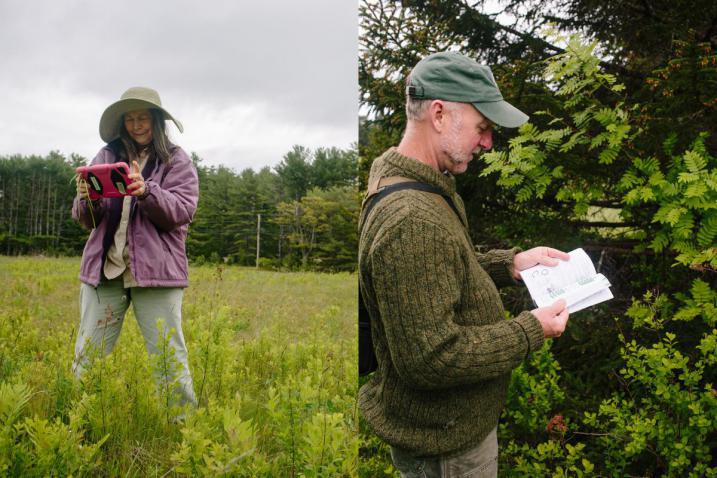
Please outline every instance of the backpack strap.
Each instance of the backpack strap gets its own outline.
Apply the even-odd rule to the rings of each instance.
[[[369,211],[373,206],[369,206],[369,203],[375,203],[379,201],[371,199],[383,191],[388,187],[397,184],[411,183],[420,184],[415,180],[410,178],[399,176],[392,176],[390,177],[380,177],[367,186],[368,188],[362,203],[362,209],[368,207]],[[365,215],[368,216],[368,210]]]
[[[439,188],[435,186],[417,181],[413,179],[400,176],[378,178],[370,184],[362,204],[362,219],[360,222],[360,229],[373,207],[384,197],[394,192],[410,189],[428,192],[437,195],[436,200],[444,206],[449,206],[461,223],[466,226],[455,204],[450,196],[446,194]]]
[[[371,183],[363,200],[359,225],[359,230],[363,229],[366,219],[374,206],[383,198],[393,192],[410,189],[432,193],[432,197],[443,207],[453,210],[460,222],[465,226],[460,214],[451,197],[443,192],[440,188],[408,178],[399,176],[392,176],[378,179]],[[359,281],[358,293],[359,311],[358,317],[359,327],[359,375],[364,376],[374,371],[379,367],[373,346],[370,315],[364,301],[362,289]]]
[[[375,194],[384,187],[396,184],[410,182],[418,182],[414,179],[401,176],[391,176],[389,177],[381,177],[377,179],[370,184],[368,188],[366,198]]]

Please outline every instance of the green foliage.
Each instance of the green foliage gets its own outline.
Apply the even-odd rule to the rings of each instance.
[[[508,151],[489,151],[481,156],[487,167],[481,172],[482,176],[499,173],[497,184],[510,190],[518,202],[526,202],[536,198],[541,199],[549,192],[558,201],[571,204],[574,216],[585,217],[591,203],[615,199],[616,193],[599,167],[584,165],[591,162],[595,165],[615,165],[621,155],[625,155],[624,146],[635,137],[624,102],[616,95],[625,88],[618,83],[614,75],[602,73],[598,67],[600,61],[593,55],[597,43],[583,44],[578,34],[567,38],[556,35],[555,41],[568,42],[564,52],[545,61],[544,78],[555,90],[556,97],[562,99],[561,112],[541,111],[534,113],[549,118],[548,128],[541,131],[533,122],[526,123],[510,141]],[[604,92],[612,95],[619,101],[613,101],[608,108],[597,94]]]
[[[0,476],[301,476],[326,477],[355,476],[357,448],[355,407],[357,358],[355,350],[356,278],[352,274],[281,273],[234,267],[192,267],[183,305],[183,328],[189,351],[189,364],[200,405],[195,409],[175,404],[173,391],[177,365],[168,341],[170,332],[160,328],[160,353],[149,358],[132,312],[128,312],[117,348],[107,357],[93,356],[81,380],[74,379],[71,369],[78,320],[77,287],[76,270],[79,259],[0,258],[4,287],[0,292]]]
[[[560,367],[550,350],[550,340],[546,342],[542,349],[531,355],[529,362],[520,365],[513,373],[511,384],[504,416],[511,424],[510,429],[501,430],[501,437],[514,436],[520,436],[532,433],[545,427],[546,418],[561,404],[565,397],[564,393],[559,384],[559,375]]]
[[[203,167],[198,168],[200,193],[198,208],[188,234],[187,251],[190,259],[200,256],[213,262],[223,261],[245,265],[253,265],[256,257],[256,240],[257,216],[260,212],[266,216],[275,212],[275,200],[279,189],[277,176],[266,167],[257,173],[250,169],[245,170],[238,174],[226,167],[221,166],[209,168]],[[265,233],[263,239],[265,253],[275,253],[277,249],[278,232],[264,224]]]
[[[549,172],[560,165],[561,186],[554,193],[557,201],[574,202],[573,215],[583,215],[590,201],[605,201],[622,195],[622,217],[638,217],[646,205],[655,206],[643,227],[654,234],[648,246],[656,252],[675,251],[677,263],[699,269],[715,269],[716,203],[714,158],[707,152],[706,135],[700,135],[684,153],[662,159],[652,156],[644,159],[632,145],[642,131],[631,124],[634,120],[619,99],[608,108],[601,106],[604,96],[595,95],[603,88],[618,93],[622,90],[611,75],[601,74],[592,55],[595,44],[581,46],[579,37],[572,36],[564,53],[547,61],[546,77],[555,83],[557,96],[576,95],[565,99],[560,113],[547,113],[557,122],[567,125],[568,131],[549,129],[542,131],[530,124],[524,126],[510,143],[508,151],[483,156],[488,166],[483,174],[500,173],[499,185],[513,190],[517,201],[543,197],[554,178]],[[714,476],[717,470],[711,466],[717,409],[711,381],[714,377],[705,370],[714,360],[715,331],[715,292],[705,281],[694,280],[690,297],[680,295],[682,306],[675,305],[666,296],[647,293],[643,302],[634,301],[626,313],[635,329],[670,330],[674,321],[693,321],[700,316],[704,321],[695,349],[682,351],[675,332],[666,332],[663,338],[653,342],[621,337],[624,366],[620,371],[622,390],[603,400],[597,412],[586,411],[584,424],[595,431],[596,441],[561,448],[555,443],[542,444],[535,448],[511,443],[508,449],[518,455],[511,467],[515,472],[559,476],[588,474],[598,462],[599,469],[611,476],[639,473],[649,470],[671,476]],[[612,181],[600,180],[598,188],[585,188],[585,170],[581,165],[586,159],[613,167]],[[527,407],[523,403],[509,403],[506,415],[518,426]],[[674,152],[674,138],[668,138],[663,150]],[[583,462],[580,468],[577,459],[582,456],[591,456]],[[601,150],[596,158],[590,151]]]
[[[285,193],[288,198],[297,199],[303,197],[311,186],[313,181],[311,167],[311,151],[303,146],[295,145],[284,157],[280,164],[275,168],[281,179]]]
[[[30,253],[65,254],[77,254],[81,252],[85,239],[85,235],[81,227],[72,221],[70,213],[75,192],[74,168],[83,164],[84,159],[76,155],[65,157],[53,151],[45,157],[35,156],[24,157],[19,155],[7,156],[0,156],[0,252],[7,254]]]
[[[572,427],[569,421],[565,421],[562,415],[556,414],[562,408],[565,395],[559,383],[560,366],[553,355],[550,341],[547,341],[543,348],[531,356],[529,361],[518,367],[513,373],[506,406],[499,428],[501,443],[506,443],[499,456],[505,476],[551,476],[556,477],[579,476],[589,476],[594,470],[594,465],[583,455],[584,444],[573,445],[567,442],[566,437]],[[530,439],[524,440],[527,435]]]
[[[505,448],[505,453],[517,457],[509,469],[505,472],[503,476],[539,476],[555,478],[580,477],[586,477],[595,476],[595,465],[583,456],[585,445],[581,443],[574,445],[568,443],[562,444],[557,441],[546,441],[534,447],[525,444],[521,445],[511,442]]]
[[[315,201],[313,197],[323,194],[333,197],[340,191],[349,191],[356,181],[357,152],[353,149],[319,148],[314,151],[298,145],[285,155],[283,160],[272,170],[266,167],[256,173],[249,168],[238,174],[225,167],[199,167],[200,198],[197,212],[189,231],[187,249],[190,260],[204,262],[255,265],[257,253],[257,229],[261,213],[260,236],[260,261],[275,268],[311,268],[315,270],[355,270],[354,254],[348,255],[345,251],[355,249],[349,233],[335,233],[314,236],[315,243],[301,237],[300,227],[286,217],[293,205]],[[334,230],[343,230],[343,224],[352,219],[352,213],[342,205],[334,207],[328,219],[337,221],[337,225],[319,225]],[[332,260],[309,260],[310,253],[322,249],[344,251]]]
[[[516,200],[521,201],[543,196],[554,178],[548,171],[561,164],[561,186],[554,191],[557,201],[574,201],[573,214],[583,215],[590,201],[603,201],[622,196],[622,217],[645,217],[642,227],[653,234],[648,246],[656,252],[668,251],[676,253],[675,262],[701,270],[715,268],[715,203],[715,164],[705,145],[706,135],[700,135],[684,153],[663,159],[652,156],[644,158],[632,145],[642,133],[620,99],[607,108],[601,106],[605,95],[595,96],[599,90],[622,91],[612,76],[599,73],[596,60],[590,58],[595,44],[580,46],[578,37],[572,36],[564,53],[547,61],[546,76],[557,84],[557,96],[581,94],[566,99],[559,114],[547,113],[569,128],[572,136],[549,129],[542,132],[533,125],[524,126],[510,144],[509,151],[486,155],[487,168],[483,174],[500,173],[500,186],[513,187]],[[597,412],[586,411],[584,424],[599,438],[563,450],[555,444],[543,444],[534,449],[513,443],[509,448],[519,455],[512,468],[516,471],[562,476],[570,471],[578,476],[593,470],[594,463],[599,463],[599,469],[611,476],[641,473],[647,470],[672,476],[714,476],[717,470],[711,466],[717,409],[711,381],[715,376],[706,373],[715,353],[715,292],[705,281],[694,280],[690,298],[680,294],[682,305],[678,306],[665,296],[646,293],[644,301],[634,303],[625,313],[636,330],[646,328],[657,331],[674,329],[672,322],[703,318],[695,349],[682,351],[675,332],[666,332],[664,337],[654,342],[621,337],[624,366],[620,371],[622,390],[603,400]],[[598,188],[585,188],[585,170],[581,165],[586,159],[602,164],[611,164],[613,181],[600,180]],[[509,409],[505,412],[515,423],[526,406],[513,402],[518,412]],[[590,456],[582,469],[575,465],[578,456]],[[671,153],[674,149],[674,139],[669,137],[663,149]],[[641,214],[646,205],[653,207],[650,215]],[[545,469],[538,466],[543,462],[552,464]],[[590,151],[601,150],[596,158]]]
[[[283,261],[298,260],[303,269],[314,268],[325,270],[354,270],[356,266],[357,233],[356,226],[358,219],[359,201],[353,187],[338,187],[323,191],[315,188],[299,201],[286,202],[278,204],[275,222],[286,228],[289,250]]]
[[[696,280],[692,284],[691,297],[681,297],[682,305],[673,316],[661,312],[672,308],[669,299],[646,294],[644,300],[634,302],[626,315],[634,319],[633,328],[645,327],[658,331],[669,325],[669,321],[704,321],[708,327],[702,334],[696,347],[681,352],[676,333],[668,332],[660,339],[647,345],[621,336],[623,347],[621,352],[625,365],[619,372],[624,381],[625,391],[603,401],[596,413],[585,413],[585,424],[590,428],[609,431],[598,439],[598,446],[605,450],[605,469],[612,474],[626,474],[638,463],[669,476],[717,476],[717,468],[710,465],[714,448],[713,438],[717,428],[717,398],[712,384],[715,377],[713,370],[717,349],[717,332],[714,328],[715,293],[704,281]]]
[[[44,418],[36,416],[26,416],[26,408],[32,397],[31,389],[27,384],[19,382],[13,383],[0,383],[0,469],[1,474],[17,476],[29,474],[36,476],[69,476],[75,474],[86,474],[98,468],[101,463],[98,453],[107,436],[97,442],[88,444],[84,440],[81,420],[73,414],[68,425],[58,418],[51,422]]]
[[[678,263],[697,268],[707,267],[714,270],[717,266],[717,258],[714,247],[717,230],[717,172],[715,168],[715,159],[707,151],[705,145],[705,135],[701,135],[693,143],[690,149],[680,156],[672,157],[668,168],[664,173],[654,165],[649,169],[642,167],[642,171],[634,170],[628,173],[637,178],[635,186],[625,194],[626,201],[635,204],[656,204],[658,208],[651,221],[660,225],[650,246],[656,253],[668,247],[679,253],[676,259]]]
[[[357,153],[354,149],[344,150],[336,148],[319,148],[315,151],[298,145],[285,155],[283,160],[274,168],[282,188],[282,200],[298,200],[305,196],[312,188],[326,189],[335,186],[350,186],[355,184],[357,161]]]

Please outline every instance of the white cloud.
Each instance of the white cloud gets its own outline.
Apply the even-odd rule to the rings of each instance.
[[[92,157],[102,144],[97,131],[100,113],[130,86],[150,86],[160,91],[164,106],[183,122],[186,134],[172,134],[177,143],[189,151],[195,151],[210,164],[224,164],[239,169],[249,166],[275,165],[292,145],[348,147],[357,137],[357,12],[355,4],[325,0],[276,4],[248,1],[197,1],[151,2],[132,0],[116,3],[73,0],[59,2],[40,0],[29,2],[0,2],[0,58],[4,58],[0,90],[8,95],[0,97],[0,154],[45,154],[52,149]]]
[[[356,128],[346,128],[340,125],[315,127],[311,124],[282,120],[284,116],[269,105],[260,103],[229,105],[222,108],[214,108],[204,105],[183,109],[181,119],[185,128],[185,134],[173,134],[178,144],[191,144],[193,149],[209,164],[222,164],[231,166],[238,170],[251,167],[258,171],[263,165],[276,165],[294,144],[300,144],[312,148],[327,146],[349,147],[356,139]]]

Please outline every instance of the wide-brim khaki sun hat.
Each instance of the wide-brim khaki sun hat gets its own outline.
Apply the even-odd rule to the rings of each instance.
[[[123,93],[119,101],[115,102],[105,109],[100,119],[99,132],[102,140],[108,143],[118,138],[122,120],[122,115],[128,112],[143,109],[155,109],[159,110],[163,113],[165,120],[171,120],[177,127],[180,132],[183,132],[183,127],[180,121],[175,118],[162,106],[160,97],[157,91],[146,87],[132,87]]]

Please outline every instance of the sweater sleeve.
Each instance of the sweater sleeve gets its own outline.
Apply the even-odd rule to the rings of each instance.
[[[93,201],[81,198],[77,194],[73,201],[72,214],[73,219],[86,229],[90,230],[96,227],[103,218],[105,209],[105,199],[101,198],[97,200]],[[107,150],[103,147],[91,162],[90,165],[103,164],[107,162]]]
[[[191,161],[183,151],[178,149],[179,153],[172,158],[172,162],[162,185],[152,180],[147,180],[145,184],[147,191],[145,197],[138,201],[138,206],[156,227],[164,231],[170,231],[191,222],[197,207],[199,190],[197,173]]]
[[[503,320],[484,326],[459,326],[455,319],[459,313],[462,277],[460,247],[441,226],[410,217],[404,219],[377,244],[370,254],[372,283],[391,359],[398,374],[410,386],[422,389],[435,389],[479,382],[507,374],[543,343],[543,333],[539,321],[529,312],[525,311],[512,320]],[[488,306],[499,307],[500,311],[486,311],[494,315],[502,312],[502,304],[496,303]]]
[[[507,250],[491,250],[485,253],[476,252],[477,259],[481,266],[490,276],[498,288],[519,285],[512,275],[514,255],[522,251],[518,247]]]

